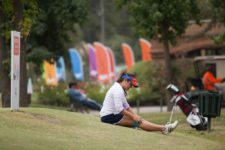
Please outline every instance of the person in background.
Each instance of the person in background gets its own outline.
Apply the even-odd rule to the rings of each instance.
[[[94,110],[100,111],[102,107],[102,105],[98,103],[94,100],[91,99],[87,97],[84,91],[80,89],[78,83],[76,82],[72,82],[74,83],[69,83],[69,87],[68,94],[72,101],[73,102],[78,102],[87,107]]]
[[[225,79],[223,78],[216,78],[214,74],[213,75],[213,71],[214,67],[213,66],[209,66],[209,68],[208,66],[204,74],[203,75],[202,81],[204,86],[205,91],[206,90],[213,91],[219,91],[223,89],[215,84],[220,83],[221,83],[225,81]]]
[[[172,122],[174,123],[169,123],[165,125],[160,125],[147,121],[140,116],[134,113],[131,108],[126,99],[127,93],[128,90],[133,87],[137,88],[138,86],[138,82],[137,84],[136,78],[133,74],[123,73],[122,73],[117,81],[111,87],[107,92],[103,103],[103,106],[100,112],[101,121],[104,123],[114,124],[122,126],[137,128],[140,128],[146,131],[159,131],[163,133],[163,134],[167,134],[173,131],[177,126],[178,125],[178,121]]]
[[[222,104],[222,106],[225,106],[225,90],[223,86],[219,85],[218,84],[218,83],[222,83],[225,82],[225,78],[216,78],[214,74],[213,73],[214,68],[215,70],[214,66],[208,66],[203,76],[202,81],[204,86],[204,90],[213,91],[215,91],[221,93],[223,97]]]

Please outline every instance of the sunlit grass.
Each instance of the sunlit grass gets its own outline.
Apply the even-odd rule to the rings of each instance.
[[[102,150],[119,150],[117,149],[133,150],[140,149],[145,150],[153,149],[162,150],[166,149],[171,150],[177,149],[208,150],[221,150],[225,149],[225,143],[224,145],[225,138],[224,133],[225,129],[224,122],[224,117],[225,113],[224,110],[220,118],[214,119],[212,121],[212,132],[197,132],[188,125],[185,121],[185,117],[180,113],[175,113],[174,119],[178,119],[181,123],[173,133],[168,136],[163,135],[158,132],[148,132],[112,125],[104,124],[99,121],[99,117],[88,114],[83,114],[54,109],[42,108],[21,108],[19,112],[12,112],[8,109],[0,109],[0,150],[12,150],[16,149],[27,150],[44,150],[48,149],[61,150],[91,150],[95,149]],[[162,124],[169,120],[169,113],[152,113],[150,114],[142,114],[143,117],[153,122]]]

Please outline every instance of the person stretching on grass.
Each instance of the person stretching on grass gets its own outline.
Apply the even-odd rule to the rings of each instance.
[[[133,112],[130,107],[128,103],[126,98],[128,90],[133,87],[138,87],[138,83],[136,82],[136,78],[133,74],[123,73],[122,73],[117,81],[112,86],[107,92],[103,103],[103,106],[100,112],[101,121],[104,123],[114,124],[123,126],[136,128],[140,128],[146,131],[160,131],[164,134],[167,134],[171,132],[177,127],[178,123],[178,120],[173,123],[169,123],[165,125],[160,125],[146,121],[138,115]]]

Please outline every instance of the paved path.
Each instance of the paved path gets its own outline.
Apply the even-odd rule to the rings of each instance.
[[[156,113],[163,112],[167,112],[167,106],[159,107],[161,106],[143,106],[139,108],[139,113]],[[98,116],[99,114],[99,112],[95,111],[90,111],[90,115],[91,114]],[[132,107],[132,110],[136,113],[138,113],[138,111],[137,107]],[[176,111],[180,111],[181,110],[177,107],[176,106]]]
[[[137,113],[138,113],[139,110],[139,113],[147,113],[152,112],[150,113],[158,112],[156,113],[161,112],[166,112],[167,111],[167,107],[165,106],[159,107],[161,106],[142,106],[144,107],[140,107],[138,111],[138,108],[136,107],[132,107],[133,111]]]

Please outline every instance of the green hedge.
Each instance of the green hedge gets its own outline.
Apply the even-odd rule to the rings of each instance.
[[[87,96],[92,99],[97,101],[98,103],[102,104],[104,100],[105,95],[109,87],[104,86],[100,84],[88,84],[85,89],[87,93]]]
[[[47,105],[60,106],[68,106],[69,104],[69,98],[65,90],[67,90],[63,87],[59,86],[55,87],[44,87],[44,91],[43,92],[39,92],[38,95],[38,103]]]
[[[135,74],[136,74],[138,82],[140,83],[140,89],[132,89],[129,91],[129,95],[128,99],[130,103],[135,104],[138,99],[142,105],[150,104],[151,105],[159,105],[162,100],[164,105],[166,102],[166,76],[165,72],[164,61],[152,61],[150,62],[143,62],[137,63],[134,67],[131,72]],[[194,76],[194,72],[193,63],[191,59],[177,59],[179,60],[172,61],[172,63],[173,83],[180,87],[182,91],[183,90],[184,90],[185,85],[185,81],[187,77]]]
[[[140,88],[136,89],[132,89],[128,91],[128,100],[130,104],[135,105],[137,100],[139,100],[141,105],[159,105],[162,100],[164,105],[166,102],[166,84],[165,80],[166,78],[164,65],[164,61],[140,62],[135,65],[131,72],[137,74],[137,80],[140,84]],[[69,99],[65,91],[67,86],[63,84],[65,83],[60,83],[58,87],[51,87],[53,88],[45,87],[45,91],[38,94],[38,99],[39,103],[43,104],[59,106],[69,106]],[[190,76],[194,77],[194,72],[192,60],[186,59],[178,59],[180,60],[173,61],[172,64],[173,79],[173,83],[179,86],[184,91],[184,83],[186,78]],[[110,87],[110,85],[106,87],[102,85],[95,83],[91,83],[87,82],[84,88],[86,90],[87,96],[93,99],[102,104],[104,98],[107,91]]]

